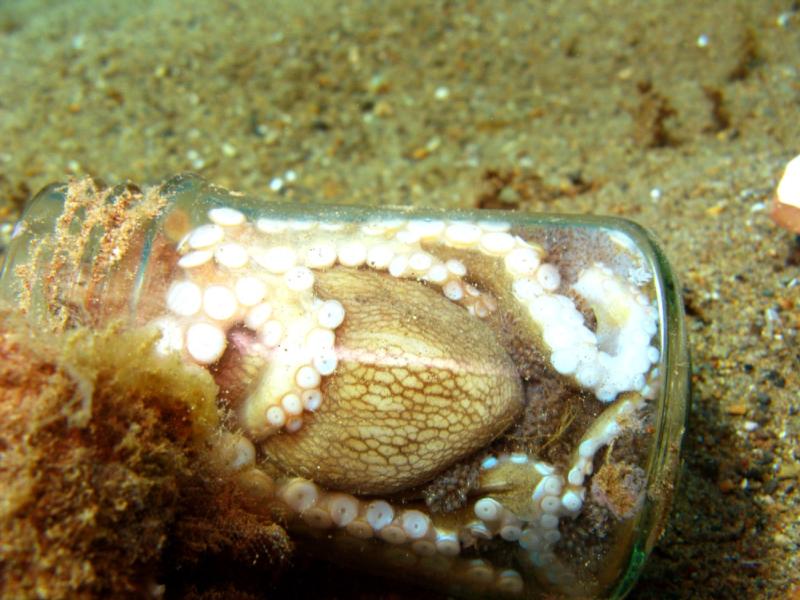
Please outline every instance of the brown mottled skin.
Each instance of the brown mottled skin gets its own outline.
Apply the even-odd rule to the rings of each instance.
[[[284,470],[306,477],[330,489],[337,489],[359,494],[388,494],[416,486],[465,456],[486,445],[507,428],[523,406],[522,384],[511,360],[487,325],[431,288],[416,281],[400,280],[381,273],[340,268],[318,274],[317,293],[321,298],[336,298],[346,307],[346,320],[337,330],[336,350],[340,361],[335,373],[322,384],[324,400],[317,412],[307,418],[298,433],[273,435],[262,444],[267,456]]]

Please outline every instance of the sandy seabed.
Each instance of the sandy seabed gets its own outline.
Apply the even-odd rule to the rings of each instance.
[[[680,491],[668,527],[633,595],[642,598],[799,597],[800,544],[800,377],[800,242],[768,220],[768,202],[784,164],[800,151],[800,12],[788,1],[645,2],[599,1],[396,2],[184,1],[10,2],[0,4],[0,233],[5,244],[22,204],[46,183],[85,173],[107,182],[155,183],[172,174],[191,169],[220,184],[272,200],[490,208],[621,215],[649,227],[661,241],[683,285],[693,364],[693,396]],[[380,582],[364,582],[378,596]]]

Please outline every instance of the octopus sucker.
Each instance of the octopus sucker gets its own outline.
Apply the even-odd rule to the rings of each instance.
[[[219,388],[217,400],[226,417],[208,445],[219,466],[245,492],[254,511],[283,519],[298,536],[327,548],[355,548],[366,566],[397,565],[449,591],[513,597],[562,588],[593,594],[596,577],[580,587],[573,580],[603,566],[562,552],[562,537],[596,500],[589,491],[597,464],[606,460],[605,487],[645,472],[647,445],[640,442],[664,383],[664,334],[653,262],[625,234],[598,229],[586,234],[491,214],[352,213],[345,209],[307,211],[257,204],[186,175],[145,193],[126,188],[124,202],[108,202],[109,195],[88,187],[68,188],[69,201],[50,242],[58,261],[47,265],[47,249],[13,254],[3,273],[16,277],[23,309],[42,299],[63,326],[65,313],[95,323],[122,317],[161,333],[155,352],[209,371]],[[636,519],[639,506],[626,496],[627,505],[616,516],[621,531]],[[102,237],[103,263],[83,260],[94,251],[97,227],[111,228]],[[38,267],[47,273],[45,294],[23,276]],[[79,226],[74,222],[100,196],[100,215]],[[117,223],[140,202],[133,214],[144,239]],[[613,444],[632,446],[616,464]],[[50,289],[61,273],[71,277],[59,289]],[[66,238],[84,232],[73,249]],[[113,263],[106,280],[97,269]]]

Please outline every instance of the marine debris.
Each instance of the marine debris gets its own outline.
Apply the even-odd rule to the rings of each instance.
[[[350,566],[411,578],[451,593],[533,597],[536,593],[597,594],[613,587],[635,540],[635,523],[663,497],[645,502],[646,472],[653,458],[655,417],[665,408],[661,277],[639,231],[588,221],[567,226],[555,219],[514,217],[500,213],[436,214],[262,204],[186,175],[143,193],[131,185],[100,191],[88,180],[45,189],[22,219],[4,271],[1,291],[43,326],[60,331],[118,323],[155,335],[151,361],[163,361],[212,380],[221,421],[205,434],[210,464],[243,487],[259,512],[284,524],[308,552],[335,556]],[[448,502],[437,501],[432,489],[447,490]],[[601,465],[604,476],[592,485],[593,474]]]

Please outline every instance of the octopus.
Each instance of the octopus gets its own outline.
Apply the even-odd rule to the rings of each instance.
[[[357,564],[395,566],[454,592],[520,597],[538,589],[568,589],[574,576],[559,550],[570,523],[581,517],[596,464],[615,442],[641,435],[647,407],[659,391],[659,313],[651,271],[629,236],[600,229],[590,239],[564,245],[567,234],[519,225],[501,214],[451,213],[441,215],[383,211],[290,210],[264,203],[257,210],[234,194],[185,176],[177,185],[162,187],[151,264],[139,284],[134,321],[158,329],[157,353],[172,354],[213,374],[227,419],[211,443],[225,469],[319,553],[338,547]],[[579,423],[572,450],[544,459],[527,444],[520,424],[547,404],[540,381],[551,381],[592,410]],[[428,491],[438,482],[452,493],[448,502],[436,504]],[[590,242],[601,250],[577,258],[571,248]]]

